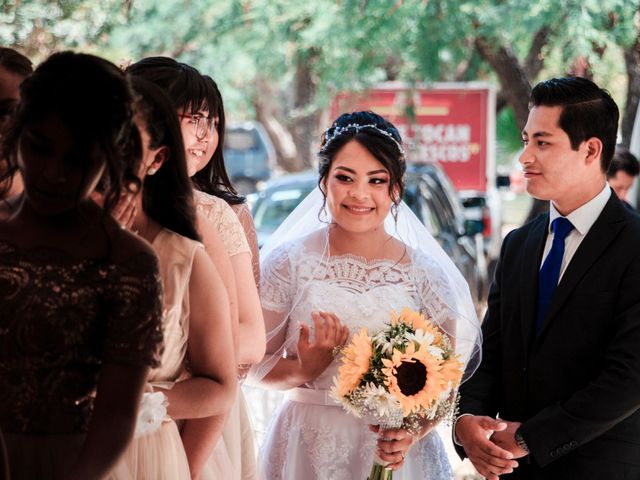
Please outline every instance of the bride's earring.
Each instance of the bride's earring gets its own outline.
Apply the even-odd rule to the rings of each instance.
[[[147,171],[147,175],[153,175],[159,170],[153,167],[149,167]]]
[[[390,213],[391,213],[394,219],[397,228],[397,224],[398,218],[397,220],[398,212],[398,203],[393,203],[390,209]]]
[[[326,223],[330,223],[330,219],[328,213],[326,209],[326,202],[322,207],[319,213],[318,217],[321,222]]]

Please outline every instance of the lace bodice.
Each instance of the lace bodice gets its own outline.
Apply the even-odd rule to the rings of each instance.
[[[197,190],[194,190],[194,197],[197,211],[213,223],[230,257],[242,253],[251,252],[241,222],[240,221],[230,206],[222,199]]]
[[[124,263],[116,264],[100,260],[77,260],[60,251],[42,248],[21,249],[0,241],[0,393],[0,427],[6,432],[49,433],[76,433],[86,431],[93,405],[93,397],[102,363],[111,362],[140,366],[157,366],[162,341],[161,318],[161,289],[156,258],[144,253],[137,254]]]
[[[431,293],[433,283],[439,281],[436,269],[427,270],[429,259],[414,252],[409,261],[398,263],[391,260],[367,260],[361,257],[347,255],[323,257],[319,254],[305,251],[302,245],[287,244],[273,252],[263,267],[261,287],[261,299],[269,329],[274,329],[277,322],[285,321],[282,355],[295,356],[299,332],[298,324],[304,322],[312,326],[311,311],[325,311],[335,313],[342,323],[348,326],[352,334],[364,326],[373,334],[389,324],[391,311],[397,312],[406,307],[423,312],[429,316],[442,322],[446,316],[446,307],[439,298]],[[327,390],[331,386],[339,364],[337,359],[308,387]],[[428,278],[427,271],[434,273]]]

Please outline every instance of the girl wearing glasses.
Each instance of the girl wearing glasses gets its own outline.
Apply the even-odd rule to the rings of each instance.
[[[217,150],[224,123],[221,100],[204,77],[194,68],[165,57],[150,57],[131,65],[127,71],[133,75],[142,77],[154,83],[163,89],[171,100],[180,120],[189,176],[193,177],[207,166]],[[265,350],[265,336],[263,319],[252,266],[252,255],[242,225],[226,200],[233,201],[234,195],[232,190],[225,194],[219,189],[208,193],[196,189],[195,196],[199,226],[207,249],[207,226],[213,226],[222,240],[233,265],[234,285],[236,291],[242,294],[242,301],[238,303],[238,323],[235,334],[236,354],[239,377],[243,376],[250,365],[261,360]],[[201,478],[225,478],[234,479],[255,477],[255,457],[252,453],[253,442],[244,400],[240,395],[229,415],[226,430],[233,432],[234,445],[228,447],[225,442],[219,442],[226,420],[223,416],[215,417],[199,423],[203,435],[211,440],[211,450],[216,449],[212,455],[204,455],[190,461],[193,477],[201,473]],[[240,439],[248,436],[245,447],[240,447]],[[225,183],[211,180],[213,184]],[[244,437],[240,434],[241,430],[245,432]],[[243,469],[249,473],[243,474]]]
[[[191,478],[188,461],[196,459],[209,443],[201,434],[198,418],[225,414],[234,402],[236,387],[235,362],[227,295],[218,273],[202,247],[196,227],[196,215],[178,119],[169,100],[159,87],[139,77],[132,77],[132,84],[138,96],[136,104],[136,122],[142,138],[143,153],[138,172],[143,184],[141,194],[135,198],[136,212],[131,228],[150,243],[158,255],[164,288],[164,329],[165,347],[160,366],[149,374],[148,382],[148,399],[156,398],[158,404],[163,395],[168,401],[167,417],[154,431],[141,433],[128,449],[117,473],[119,478],[147,478],[157,480],[187,480]],[[140,420],[140,428],[145,431],[145,424]],[[181,425],[180,433],[175,422]],[[148,402],[143,401],[143,410]],[[144,411],[140,419],[146,418]]]

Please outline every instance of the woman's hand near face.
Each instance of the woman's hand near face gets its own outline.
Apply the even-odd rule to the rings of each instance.
[[[310,339],[310,330],[308,325],[304,324],[300,324],[300,337],[298,343],[298,360],[301,372],[309,380],[314,380],[331,364],[334,359],[334,349],[345,344],[349,337],[349,331],[348,327],[342,325],[338,317],[331,313],[323,312],[315,312],[311,314],[314,325],[314,338],[312,342]]]
[[[111,212],[112,217],[118,222],[122,228],[130,229],[133,224],[137,211],[135,199],[135,194],[128,192],[121,193],[120,199]],[[94,190],[90,195],[91,199],[97,204],[102,207],[104,204],[104,196],[100,193]]]

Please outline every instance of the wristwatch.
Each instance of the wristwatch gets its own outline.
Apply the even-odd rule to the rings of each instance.
[[[524,450],[528,453],[530,453],[530,452],[529,448],[524,439],[520,430],[520,429],[516,430],[516,431],[514,435],[515,441],[518,446],[519,447]]]

